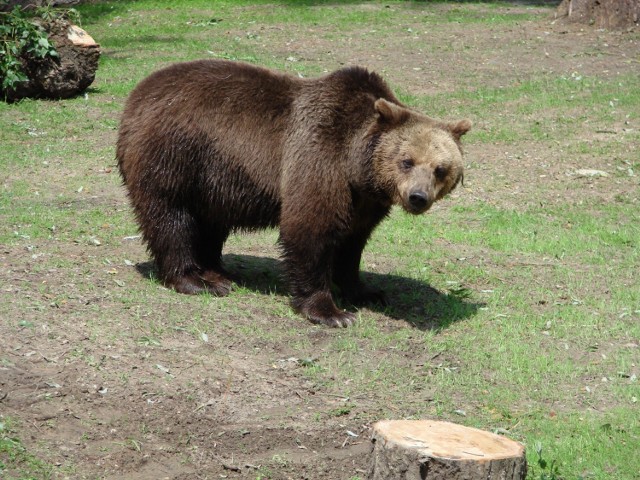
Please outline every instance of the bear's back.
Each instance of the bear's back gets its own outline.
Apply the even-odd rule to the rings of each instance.
[[[203,60],[176,64],[154,73],[139,83],[128,99],[122,120],[121,135],[127,135],[129,130],[135,131],[146,130],[145,135],[162,135],[180,130],[190,134],[207,136],[213,141],[252,138],[254,142],[263,144],[281,133],[287,124],[289,112],[297,89],[295,78],[243,63],[215,60]]]
[[[120,126],[117,155],[125,181],[129,175],[157,169],[155,162],[164,162],[167,169],[177,169],[177,161],[183,177],[194,175],[211,169],[210,161],[217,162],[221,159],[242,167],[250,177],[275,195],[280,181],[283,153],[288,138],[297,137],[294,142],[305,148],[309,136],[317,132],[328,149],[344,149],[343,140],[373,117],[373,103],[379,98],[396,99],[379,75],[359,67],[347,67],[322,77],[304,79],[244,63],[221,60],[200,60],[175,64],[155,72],[139,83],[128,99]]]
[[[156,72],[139,83],[128,99],[120,126],[117,154],[119,164],[126,184],[136,183],[143,178],[169,190],[183,189],[185,183],[198,179],[200,190],[211,190],[212,182],[219,189],[218,172],[223,172],[234,181],[224,186],[232,190],[234,182],[251,182],[273,198],[277,198],[284,132],[289,122],[289,113],[298,87],[298,79],[247,64],[217,60],[206,60],[176,64]],[[164,177],[153,175],[162,170]]]

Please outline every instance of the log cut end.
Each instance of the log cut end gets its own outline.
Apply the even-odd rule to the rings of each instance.
[[[413,421],[382,421],[375,424],[373,431],[372,465],[369,478],[373,480],[471,480],[478,479],[523,480],[526,475],[526,462],[525,449],[523,445],[508,438],[480,430],[446,422],[425,420]]]

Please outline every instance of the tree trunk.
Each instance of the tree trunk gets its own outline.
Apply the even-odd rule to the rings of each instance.
[[[445,422],[423,420],[421,421],[380,421],[373,426],[372,447],[372,463],[368,480],[525,480],[527,468],[525,452],[523,445],[504,437],[480,430]]]
[[[599,28],[614,29],[623,29],[640,25],[640,0],[563,0],[559,6],[557,11],[557,15],[565,18],[570,21],[593,25]]]

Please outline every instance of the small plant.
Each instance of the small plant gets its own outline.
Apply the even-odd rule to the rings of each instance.
[[[559,469],[554,459],[550,463],[545,460],[542,455],[542,445],[538,441],[535,445],[536,454],[538,458],[537,457],[536,465],[540,471],[536,472],[534,468],[532,471],[535,472],[533,478],[536,480],[563,480],[563,478],[560,474]]]
[[[132,438],[128,438],[123,442],[114,442],[115,444],[129,449],[134,451],[141,452],[142,448],[142,443]]]
[[[53,45],[49,42],[47,34],[43,27],[34,21],[32,17],[17,6],[10,12],[0,12],[2,19],[0,23],[0,71],[1,87],[3,92],[15,89],[17,85],[28,80],[21,61],[23,56],[39,59],[47,57],[57,57],[58,55]]]
[[[348,404],[337,408],[330,411],[329,414],[330,415],[334,417],[337,417],[349,415],[355,406],[356,405]]]
[[[35,9],[35,15],[48,23],[56,22],[61,20],[70,22],[71,23],[80,24],[80,14],[75,8],[58,8],[51,5],[54,2],[47,2],[49,3]]]
[[[268,468],[264,467],[260,467],[258,471],[258,473],[256,477],[256,480],[265,480],[273,478],[271,472]]]

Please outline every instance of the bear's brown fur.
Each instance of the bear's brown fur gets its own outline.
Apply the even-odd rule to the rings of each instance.
[[[179,63],[154,73],[139,84],[129,97],[120,126],[117,148],[118,164],[149,251],[156,261],[161,281],[179,292],[191,294],[207,291],[220,296],[228,293],[232,284],[221,264],[221,249],[230,232],[279,226],[284,268],[289,281],[294,308],[314,322],[338,327],[351,324],[356,316],[336,308],[330,290],[333,281],[346,299],[355,303],[384,299],[381,292],[364,287],[359,278],[360,255],[372,231],[396,203],[415,215],[423,212],[457,185],[463,172],[460,138],[471,127],[467,119],[453,124],[435,121],[402,105],[379,76],[360,67],[345,68],[316,79],[302,79],[247,64],[217,60]]]

